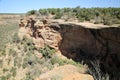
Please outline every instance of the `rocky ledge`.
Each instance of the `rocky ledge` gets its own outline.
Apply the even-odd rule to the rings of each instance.
[[[46,45],[50,46],[50,47],[55,49],[58,52],[69,58],[71,58],[76,61],[83,61],[91,66],[94,66],[92,65],[91,65],[91,61],[94,62],[99,62],[100,65],[102,70],[111,74],[113,73],[119,74],[120,68],[119,63],[120,65],[120,28],[118,27],[111,27],[93,28],[89,28],[79,24],[69,23],[66,24],[58,22],[52,22],[45,20],[39,21],[41,20],[34,20],[31,18],[29,19],[21,19],[20,24],[19,23],[20,29],[18,34],[21,40],[22,38],[23,40],[23,36],[26,36],[32,38],[36,47],[43,47]],[[87,26],[89,26],[88,24]]]

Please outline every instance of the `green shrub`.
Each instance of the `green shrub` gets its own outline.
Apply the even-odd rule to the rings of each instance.
[[[51,63],[54,65],[56,63],[58,63],[60,65],[70,64],[80,67],[82,67],[82,64],[76,62],[70,59],[71,60],[67,59],[62,59],[58,57],[55,57],[51,59]]]
[[[3,68],[3,73],[7,72],[8,70],[9,69]]]
[[[24,70],[28,65],[28,57],[25,57],[23,60],[22,66]]]
[[[17,57],[17,55],[14,59],[14,66],[17,66],[19,69],[21,66],[22,58],[21,57]]]
[[[12,67],[10,71],[13,77],[17,76],[16,75],[16,68]]]
[[[110,15],[106,15],[103,19],[103,24],[106,25],[111,25],[112,24],[112,20],[110,19],[112,19]]]
[[[101,71],[100,66],[100,62],[98,61],[93,61],[95,62],[91,61],[91,67],[89,67],[88,72],[93,76],[94,80],[109,80],[110,78],[110,77],[106,72],[106,74]],[[114,80],[118,80],[116,79],[111,79]]]
[[[10,49],[9,52],[9,56],[12,55],[14,57],[18,56],[17,55],[16,51],[12,49]]]
[[[59,75],[56,75],[52,76],[51,80],[63,80],[63,77]]]
[[[29,57],[33,55],[33,53],[29,51],[26,53],[26,57],[27,56]]]
[[[16,32],[13,36],[13,38],[12,38],[14,43],[19,43],[20,41],[20,40],[17,33]]]
[[[28,11],[27,14],[30,15],[34,15],[38,12],[35,10],[30,10],[32,11]]]
[[[112,23],[112,22],[108,20],[104,20],[103,23],[105,25],[111,25]]]
[[[112,20],[112,24],[120,24],[120,20],[118,19],[112,19],[111,22]]]
[[[33,43],[32,39],[31,39],[24,37],[22,42],[24,46],[24,52],[26,52],[30,51],[32,54],[35,49],[36,49],[34,44]]]
[[[95,21],[94,24],[100,24],[102,22],[98,21]]]
[[[25,62],[23,62],[22,66],[24,70],[26,68],[28,64]]]
[[[6,77],[7,80],[9,80],[11,78],[11,74],[7,74]]]
[[[3,60],[0,60],[0,67],[4,66],[3,65]]]
[[[0,80],[7,80],[6,76],[2,76],[1,75]]]
[[[6,55],[5,48],[4,46],[1,50],[0,48],[0,55],[4,55],[5,56]]]
[[[8,66],[10,64],[11,58],[10,56],[8,59]]]
[[[59,58],[57,57],[58,58],[53,58],[51,59],[51,63],[54,65],[56,63],[60,64],[58,65],[63,65],[67,63],[67,61]]]
[[[53,49],[49,49],[51,48],[46,45],[44,48],[39,50],[40,52],[41,54],[42,52],[43,57],[48,58],[52,58],[52,57],[55,52],[55,50]]]
[[[85,19],[83,18],[78,18],[78,21],[81,22],[85,21]]]
[[[62,15],[59,11],[57,14],[56,12],[55,19],[59,19],[63,16]]]
[[[18,65],[17,64],[17,60],[15,58],[14,60],[14,66]]]
[[[29,73],[26,73],[26,79],[24,80],[33,80],[33,78],[31,74],[31,72],[27,72]]]

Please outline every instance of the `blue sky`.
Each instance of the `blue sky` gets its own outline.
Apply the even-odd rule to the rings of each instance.
[[[120,0],[0,0],[0,13],[24,13],[28,11],[33,9],[38,10],[41,8],[57,8],[70,7],[74,7],[78,6],[83,7],[119,7],[120,9]]]

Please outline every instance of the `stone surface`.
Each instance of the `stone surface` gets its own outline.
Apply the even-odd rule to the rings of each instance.
[[[102,67],[103,71],[107,71],[109,73],[116,72],[116,73],[120,71],[120,65],[119,67],[120,62],[120,58],[119,60],[120,54],[120,28],[114,27],[108,27],[108,26],[96,28],[94,24],[94,27],[93,28],[92,25],[89,25],[88,24],[86,28],[84,23],[84,26],[83,24],[65,23],[61,22],[61,23],[54,22],[49,24],[44,24],[38,20],[38,22],[32,19],[26,19],[26,22],[25,20],[21,23],[24,24],[24,29],[28,28],[27,32],[31,33],[31,37],[35,38],[33,41],[36,46],[39,47],[44,47],[44,45],[47,45],[55,49],[59,52],[59,49],[63,55],[74,60],[79,61],[84,60],[84,62],[89,64],[91,62],[89,61],[94,61],[98,60],[100,63]],[[21,38],[25,35],[26,31],[25,32],[21,30],[17,33],[22,35]],[[88,26],[91,26],[90,29]]]
[[[63,55],[68,56],[66,57],[71,58],[77,61],[85,60],[85,63],[89,63],[91,61],[99,60],[102,65],[103,70],[108,71],[110,73],[119,72],[120,68],[119,63],[120,65],[120,58],[119,60],[120,54],[120,28],[114,28],[116,27],[108,28],[92,29],[83,27],[83,26],[72,24],[60,24],[61,27],[60,30],[61,35],[62,39],[59,44],[59,48]]]
[[[38,52],[39,51],[34,51],[34,53],[38,58],[42,58],[43,57],[42,53]]]
[[[64,78],[62,79],[65,80],[94,80],[92,76],[88,74],[75,73],[73,74],[71,74],[67,76]]]
[[[19,37],[22,41],[23,37],[24,36],[28,36],[28,35],[32,37],[33,37],[33,42],[37,48],[38,47],[42,48],[46,45],[47,45],[57,50],[58,50],[58,44],[61,39],[60,33],[57,31],[56,32],[56,27],[57,29],[59,25],[57,23],[57,27],[55,24],[53,27],[53,24],[47,24],[47,22],[44,22],[44,19],[43,22],[39,20],[34,20],[31,18],[24,18],[26,19],[21,19],[20,22],[19,27],[20,25],[20,28],[18,34]]]
[[[82,71],[83,72],[82,70],[85,70],[82,68],[81,69],[75,66],[71,65],[66,65],[58,67],[57,67],[50,71],[40,75],[39,78],[36,78],[40,80],[45,80],[50,79],[50,80],[54,79],[57,80],[55,79],[66,80],[70,80],[68,79],[72,80],[72,77],[73,79],[76,75],[78,78],[78,76],[82,78],[81,80],[85,80],[85,78],[89,80],[94,80],[93,77],[87,74],[80,73],[78,73]],[[71,75],[71,79],[69,78]],[[84,71],[84,72],[85,72],[86,71]]]

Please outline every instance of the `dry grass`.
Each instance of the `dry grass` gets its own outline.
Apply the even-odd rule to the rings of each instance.
[[[10,16],[6,15],[0,15],[0,49],[4,47],[5,44],[11,41],[12,37],[12,36],[16,31],[17,33],[18,27],[19,17],[16,17],[16,15],[11,16],[13,15]]]

